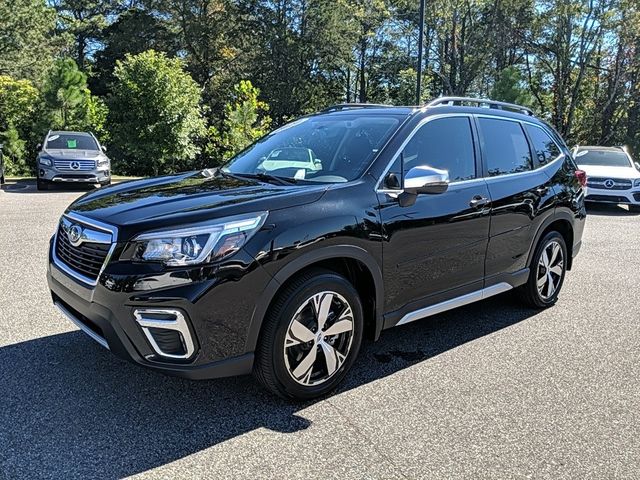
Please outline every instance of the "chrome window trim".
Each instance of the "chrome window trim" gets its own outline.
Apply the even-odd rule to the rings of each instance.
[[[565,157],[565,154],[562,149],[555,140],[543,126],[530,121],[499,116],[500,115],[480,114],[476,114],[476,118],[488,118],[496,120],[500,120],[509,121],[521,124],[527,124],[540,129],[547,134],[561,152],[557,157],[545,165],[542,165],[529,171],[504,174],[493,176],[483,176],[488,183],[495,179],[511,177],[518,175],[528,175],[545,169],[559,160]],[[524,128],[522,129],[528,144],[530,143]]]
[[[407,313],[394,326],[402,325],[408,323],[434,315],[462,306],[494,296],[512,289],[514,287],[505,281],[497,284],[445,301]]]
[[[378,180],[375,187],[376,193],[386,194],[392,196],[402,193],[403,189],[390,189],[380,188],[384,179],[402,151],[420,128],[430,121],[438,119],[451,117],[486,118],[509,121],[521,124],[525,123],[540,129],[547,134],[560,150],[561,154],[545,165],[542,165],[529,171],[512,173],[493,176],[485,176],[483,171],[480,177],[472,179],[451,182],[450,187],[477,181],[484,181],[488,183],[494,182],[499,179],[530,175],[547,169],[566,157],[565,153],[545,127],[536,123],[522,119],[516,119],[492,114],[452,113],[438,114],[429,116],[420,121],[403,142],[395,153]],[[529,142],[523,129],[528,144]],[[481,145],[479,150],[483,151]]]
[[[374,189],[378,193],[401,193],[403,189],[397,190],[380,188],[381,184],[392,166],[406,146],[420,128],[431,121],[444,118],[457,117],[465,117],[472,121],[473,114],[467,113],[448,113],[444,114],[439,114],[431,115],[421,120],[405,139],[397,150],[379,178]],[[450,185],[479,180],[483,177],[477,177],[473,179],[451,182]]]
[[[57,228],[54,236],[52,248],[52,258],[55,266],[69,276],[89,286],[93,287],[97,286],[99,280],[104,270],[111,259],[116,246],[118,228],[99,221],[85,217],[79,214],[73,212],[69,212],[62,215],[60,222],[62,222],[64,217],[71,219],[93,228],[107,232],[111,234],[111,246],[107,254],[99,272],[95,280],[91,279],[72,269],[59,259],[56,253],[57,240],[59,231],[59,228]]]

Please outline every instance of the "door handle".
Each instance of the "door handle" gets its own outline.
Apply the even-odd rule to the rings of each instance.
[[[535,191],[538,195],[543,196],[547,194],[549,190],[549,188],[545,186],[543,186],[535,189]]]
[[[478,209],[483,207],[487,205],[490,201],[488,198],[480,196],[481,195],[477,195],[473,197],[469,203],[470,207]]]

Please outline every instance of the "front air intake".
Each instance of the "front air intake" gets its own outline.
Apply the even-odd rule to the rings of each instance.
[[[133,312],[135,318],[157,356],[168,359],[181,360],[186,360],[193,356],[195,349],[195,345],[189,329],[185,316],[181,311],[172,309],[137,309]]]

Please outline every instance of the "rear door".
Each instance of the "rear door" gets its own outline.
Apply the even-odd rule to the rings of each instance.
[[[526,125],[517,120],[500,117],[478,115],[477,119],[485,175],[492,203],[490,231],[486,260],[486,286],[503,281],[509,281],[509,275],[526,268],[528,254],[537,229],[545,216],[553,211],[553,193],[549,177],[541,166],[542,160],[539,153],[533,151],[525,131]]]
[[[386,297],[385,302],[386,311],[398,314],[429,305],[482,288],[484,275],[484,260],[489,234],[489,194],[477,160],[479,152],[473,119],[470,115],[452,115],[429,117],[415,129],[393,162],[378,191],[384,239],[383,259]],[[448,170],[451,182],[446,193],[417,195],[415,205],[402,207],[397,200],[400,185],[385,185],[384,181],[402,179],[400,153],[404,161],[404,173],[415,166],[428,166]]]

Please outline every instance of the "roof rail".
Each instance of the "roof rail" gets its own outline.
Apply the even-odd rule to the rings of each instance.
[[[531,116],[535,116],[532,110],[526,107],[520,105],[504,102],[487,99],[474,98],[470,97],[445,97],[447,96],[437,98],[426,104],[426,107],[431,107],[445,105],[452,105],[475,104],[480,107],[485,106],[488,108],[514,111],[520,113]]]
[[[337,104],[330,106],[326,108],[321,111],[323,113],[345,110],[354,108],[388,108],[393,106],[391,105],[382,104],[364,103],[340,103],[342,104]]]

